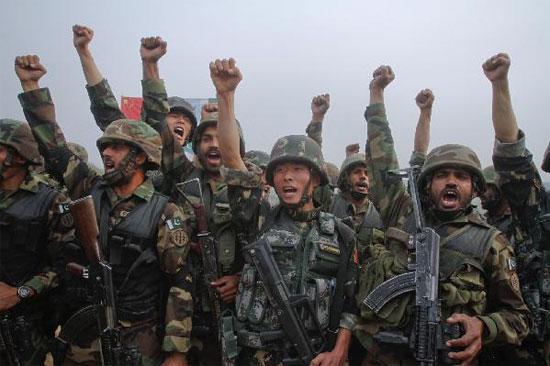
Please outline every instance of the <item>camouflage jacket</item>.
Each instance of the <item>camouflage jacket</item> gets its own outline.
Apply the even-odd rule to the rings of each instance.
[[[36,268],[31,277],[23,283],[13,283],[9,285],[16,286],[26,285],[34,289],[37,295],[41,295],[58,285],[58,275],[64,268],[62,261],[62,251],[64,246],[69,243],[74,241],[74,228],[72,218],[65,208],[68,199],[64,194],[57,192],[48,210],[47,217],[47,221],[42,224],[46,227],[45,257],[41,268]],[[33,173],[29,173],[17,190],[8,192],[0,190],[0,217],[13,204],[25,197],[33,196],[37,193],[40,186],[44,184],[44,178],[37,174]],[[36,255],[36,253],[29,253],[27,255]]]
[[[321,222],[319,210],[314,210],[317,214],[309,213],[305,215],[293,214],[280,206],[273,208],[261,200],[261,170],[253,165],[248,164],[250,171],[242,172],[222,167],[222,175],[225,179],[229,187],[229,198],[231,209],[235,217],[235,222],[241,231],[246,233],[249,244],[257,240],[272,229],[282,235],[279,239],[286,243],[282,248],[274,249],[274,257],[291,291],[299,291],[296,287],[294,273],[299,272],[311,274],[316,271],[308,267],[304,267],[304,263],[298,259],[305,255],[305,248],[291,240],[287,243],[285,238],[286,230],[293,232],[289,236],[295,235],[301,237],[300,242],[305,243],[313,228]],[[250,283],[250,272],[254,272],[253,264],[246,262],[239,286],[239,292],[237,300],[237,315],[241,321],[250,321],[249,326],[260,331],[270,327],[276,330],[278,322],[272,308],[263,303],[263,311],[257,309],[262,308],[258,303],[255,309],[266,315],[260,315],[261,323],[254,325],[251,319],[258,315],[245,311],[248,307],[245,302],[250,299],[247,290],[255,283]],[[340,318],[340,328],[353,329],[357,321],[358,311],[354,303],[355,285],[345,295],[343,311]],[[337,230],[347,230],[353,239],[345,239],[347,235],[338,235],[339,246],[346,246],[352,254],[355,250],[355,239],[350,228],[342,223]],[[353,254],[349,256],[345,283],[355,284],[356,271],[357,265]],[[329,319],[327,310],[331,306],[326,303],[327,309],[318,309],[318,314],[324,314],[320,320],[321,325]],[[319,296],[317,305],[323,302]]]
[[[186,259],[189,248],[188,234],[191,230],[188,226],[188,219],[175,204],[167,203],[157,225],[157,240],[156,249],[159,263],[169,282],[169,292],[166,306],[165,333],[162,349],[167,352],[186,352],[190,346],[191,317],[192,313],[191,278],[187,273]],[[101,177],[68,149],[65,138],[55,118],[55,109],[48,89],[44,88],[20,94],[19,98],[26,117],[30,124],[42,154],[51,162],[52,174],[63,181],[71,198],[75,199],[88,195],[96,185],[104,184]],[[108,223],[111,228],[119,222],[141,202],[150,200],[155,190],[149,181],[145,180],[129,197],[119,197],[107,186],[107,192],[112,205]],[[125,327],[132,324],[120,324]]]
[[[478,273],[473,267],[461,267],[449,278],[450,282],[440,282],[440,295],[442,299],[442,319],[456,312],[462,312],[480,318],[485,324],[483,343],[500,343],[519,344],[526,335],[530,322],[529,310],[523,301],[520,290],[518,278],[512,265],[513,251],[504,237],[496,232],[497,236],[491,236],[490,245]],[[405,271],[408,256],[404,244],[391,234],[395,229],[405,231],[409,217],[412,213],[412,203],[405,186],[399,181],[395,182],[386,180],[386,171],[399,168],[392,137],[383,104],[376,104],[368,107],[365,114],[367,120],[369,148],[367,152],[368,167],[371,184],[370,196],[377,207],[387,230],[386,247],[372,248],[373,262],[371,270],[361,274],[360,286],[365,296],[377,284],[392,276]],[[440,223],[430,211],[425,211],[427,224],[434,228],[440,235],[443,242],[452,233],[468,225],[485,228],[491,227],[475,213],[468,210],[464,214],[449,222]],[[407,303],[412,299],[404,297],[401,302],[394,303],[383,321],[362,308],[362,316],[368,316],[375,327],[384,327],[389,324],[400,327],[404,325]],[[440,265],[446,262],[442,250]]]

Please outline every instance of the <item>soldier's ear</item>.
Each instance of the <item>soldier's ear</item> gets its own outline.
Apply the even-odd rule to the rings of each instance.
[[[147,160],[147,155],[143,152],[139,152],[136,157],[135,160],[138,166],[143,166]]]
[[[321,178],[319,174],[314,170],[310,170],[311,180],[311,184],[313,188],[315,188],[319,186],[321,182]]]

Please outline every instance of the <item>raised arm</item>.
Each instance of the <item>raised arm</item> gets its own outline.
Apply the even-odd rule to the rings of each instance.
[[[346,146],[345,153],[346,153],[346,157],[348,157],[352,155],[360,153],[360,147],[358,143],[353,143],[355,144],[350,144]]]
[[[94,35],[94,30],[86,26],[74,25],[72,29],[73,33],[73,44],[79,57],[87,85],[86,87],[91,103],[90,109],[99,128],[103,131],[112,122],[118,119],[126,118],[119,107],[116,99],[106,79],[104,79],[94,60],[93,56],[89,47]]]
[[[218,101],[218,126],[219,146],[223,164],[229,169],[241,171],[248,171],[240,154],[240,139],[238,127],[235,119],[234,108],[234,104],[235,90],[242,79],[242,75],[236,64],[235,60],[231,58],[230,59],[216,60],[209,64],[211,78],[216,90]]]
[[[312,116],[311,121],[307,127],[306,130],[307,135],[314,140],[322,147],[322,124],[326,113],[330,107],[330,94],[323,94],[313,97],[311,104],[311,108]]]
[[[39,79],[47,73],[45,67],[41,64],[38,56],[18,56],[15,61],[15,71],[21,83],[24,92],[19,95],[24,114],[31,128],[40,150],[46,161],[46,168],[50,174],[67,187],[70,197],[74,199],[79,198],[89,192],[93,183],[98,177],[94,170],[72,153],[66,144],[66,140],[60,127],[56,121],[55,108],[48,89],[39,87]]]
[[[424,89],[419,92],[415,99],[417,105],[420,110],[420,113],[415,133],[414,145],[414,149],[409,162],[411,166],[418,165],[423,165],[428,150],[430,139],[430,126],[432,111],[432,107],[435,97],[430,89]]]

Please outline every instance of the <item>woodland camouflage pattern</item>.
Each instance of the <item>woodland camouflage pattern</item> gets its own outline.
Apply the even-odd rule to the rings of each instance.
[[[42,160],[36,143],[32,135],[31,129],[27,123],[9,119],[0,119],[0,143],[11,147],[16,151],[31,164],[41,164]]]

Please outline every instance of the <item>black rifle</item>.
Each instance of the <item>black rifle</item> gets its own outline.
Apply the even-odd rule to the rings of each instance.
[[[85,308],[73,315],[62,328],[59,338],[71,342],[71,338],[77,329],[95,317],[98,326],[102,366],[131,366],[140,364],[140,355],[135,349],[127,349],[122,345],[120,331],[118,325],[111,265],[104,259],[98,241],[99,232],[95,210],[92,197],[88,196],[69,203],[69,208],[75,223],[75,228],[90,265],[86,268],[76,263],[67,264],[67,270],[74,274],[78,275],[90,280],[94,289],[94,305]]]
[[[412,202],[416,229],[408,248],[415,251],[416,262],[409,266],[409,271],[405,273],[394,277],[377,286],[362,302],[377,314],[387,302],[404,293],[415,291],[415,312],[412,333],[407,337],[402,332],[386,331],[379,332],[373,337],[381,343],[394,344],[407,344],[412,351],[419,365],[451,364],[456,363],[447,356],[447,352],[451,349],[445,345],[447,340],[460,337],[462,332],[460,325],[451,325],[441,321],[440,300],[438,296],[439,268],[439,249],[440,236],[431,228],[425,225],[416,181],[420,168],[414,167],[388,173],[401,178],[407,177],[409,191]]]
[[[207,290],[211,308],[217,323],[218,340],[221,345],[222,366],[231,366],[235,364],[235,359],[238,353],[237,348],[237,338],[234,333],[233,326],[233,315],[230,309],[225,307],[216,289],[210,284],[221,277],[218,262],[217,249],[216,242],[212,236],[208,229],[208,222],[205,209],[200,181],[197,177],[176,185],[182,196],[188,200],[194,211],[197,223],[197,237],[198,245],[192,246],[195,252],[201,255],[203,270],[204,285]],[[191,202],[185,194],[185,185],[194,184],[197,193],[200,199],[196,202]]]
[[[282,360],[284,365],[309,365],[312,359],[321,352],[325,345],[325,338],[317,319],[316,314],[310,301],[307,295],[303,294],[295,295],[291,294],[273,257],[270,245],[266,240],[261,239],[245,248],[249,255],[263,283],[264,289],[271,304],[276,310],[277,316],[285,334],[298,357],[288,357]],[[310,316],[316,328],[314,331],[308,332],[302,320],[307,312]],[[316,348],[311,340],[317,340],[319,344]]]

